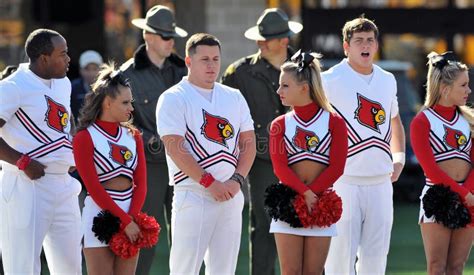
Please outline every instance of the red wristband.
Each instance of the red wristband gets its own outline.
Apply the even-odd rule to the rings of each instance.
[[[16,165],[19,169],[20,170],[25,170],[28,165],[30,164],[31,160],[31,159],[28,155],[24,154],[22,154],[22,156],[17,160]]]
[[[200,184],[206,188],[208,188],[215,180],[215,179],[212,175],[212,174],[206,172],[206,173],[203,174],[199,182]]]

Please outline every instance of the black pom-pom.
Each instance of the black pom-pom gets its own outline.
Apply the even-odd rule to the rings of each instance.
[[[101,211],[95,218],[94,216],[92,230],[95,234],[99,241],[103,243],[108,244],[113,235],[119,231],[120,227],[120,219],[111,214],[109,211]]]
[[[450,187],[438,184],[429,188],[423,198],[423,207],[426,215],[429,219],[433,216],[436,221],[451,229],[455,229],[464,227],[471,222],[471,218],[470,213],[466,206],[461,201],[460,196],[456,193],[450,190]]]
[[[274,184],[267,187],[264,201],[265,209],[270,217],[276,220],[280,220],[288,223],[292,227],[298,228],[303,226],[293,206],[293,202],[298,192],[283,184]]]

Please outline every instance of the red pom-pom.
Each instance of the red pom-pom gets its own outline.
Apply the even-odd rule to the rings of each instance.
[[[126,235],[124,231],[120,231],[120,232],[113,235],[109,243],[109,246],[113,253],[115,254],[121,258],[126,259],[132,258],[132,257],[136,256],[139,251],[139,247],[135,244],[131,243],[129,239]]]
[[[158,242],[158,238],[160,230],[160,226],[153,216],[149,216],[144,213],[140,212],[134,218],[135,221],[140,228],[142,236],[138,238],[136,245],[141,248],[146,247],[144,248],[149,248],[154,246]]]
[[[305,228],[313,226],[324,227],[328,227],[333,224],[337,222],[340,218],[342,214],[342,201],[340,197],[332,190],[326,190],[320,195],[318,199],[313,206],[313,210],[310,214],[309,212],[303,195],[298,195],[293,202],[294,208],[302,224]]]
[[[294,200],[293,202],[293,206],[296,212],[301,223],[305,228],[310,227],[314,224],[314,219],[310,212],[309,211],[305,201],[304,196],[300,195],[297,195]],[[314,209],[313,212],[311,213],[314,213]]]
[[[152,247],[157,243],[160,230],[160,226],[157,222],[154,217],[147,215],[143,213],[138,213],[134,218],[134,222],[139,226],[141,233],[141,237],[139,237],[135,243],[131,243],[131,242],[125,233],[123,228],[117,233],[113,235],[109,243],[109,246],[113,253],[120,257],[124,259],[128,259],[136,256],[140,248],[148,248]]]
[[[313,207],[313,215],[315,218],[314,225],[321,227],[327,227],[337,222],[340,218],[342,214],[343,209],[342,208],[342,202],[341,198],[337,195],[335,191],[331,190],[326,190],[321,195],[316,203]]]

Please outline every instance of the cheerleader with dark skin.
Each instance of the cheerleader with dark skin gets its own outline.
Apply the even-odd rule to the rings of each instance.
[[[114,71],[114,65],[104,65],[91,91],[86,96],[79,120],[78,131],[73,140],[73,150],[77,168],[91,198],[100,209],[109,211],[119,219],[126,235],[133,244],[141,235],[139,226],[134,222],[133,218],[142,208],[146,194],[146,170],[142,139],[139,131],[132,126],[130,122],[133,101],[130,87],[128,83],[119,72]],[[130,136],[136,145],[136,151],[128,152],[137,156],[138,163],[133,172],[133,179],[129,176],[119,173],[111,179],[99,181],[97,169],[94,164],[95,159],[94,153],[97,149],[89,131],[92,125],[110,137],[118,137],[118,141],[123,140],[120,136]],[[115,255],[106,244],[100,244],[88,246],[85,241],[83,251],[85,256],[88,274],[135,274],[139,254],[129,259],[123,259]],[[127,190],[132,190],[128,213],[118,205],[119,201],[115,201],[109,193],[122,194]],[[87,207],[87,203],[83,213],[83,220]]]
[[[474,186],[474,171],[472,165],[474,158],[473,150],[474,146],[469,149],[470,135],[474,125],[474,118],[472,110],[465,105],[470,94],[468,69],[466,65],[456,61],[448,61],[448,55],[440,55],[432,52],[429,56],[429,69],[427,77],[427,92],[425,102],[422,110],[414,119],[411,124],[411,143],[416,156],[427,178],[427,185],[424,190],[428,189],[430,185],[441,184],[448,186],[457,193],[467,206],[474,206],[473,190]],[[468,258],[474,237],[474,228],[469,225],[465,228],[451,229],[426,217],[421,206],[420,213],[420,223],[427,263],[427,273],[432,275],[437,274],[462,274],[464,266]],[[456,150],[452,150],[452,144],[448,140],[450,127],[463,132],[457,132],[458,138],[455,144],[459,145]],[[443,151],[438,148],[448,148]]]
[[[285,146],[285,114],[277,118],[272,122],[270,133],[270,153],[274,171],[281,184],[285,184],[304,196],[308,210],[312,211],[313,204],[317,201],[320,194],[331,186],[343,174],[347,153],[347,129],[345,123],[341,117],[334,113],[325,95],[321,85],[320,70],[320,64],[315,54],[303,53],[297,58],[293,57],[291,62],[287,62],[281,67],[280,86],[277,92],[279,95],[283,105],[292,107],[295,116],[300,120],[318,124],[320,119],[314,120],[321,109],[329,114],[329,123],[323,126],[332,138],[329,147],[329,161],[324,164],[309,158],[304,158],[289,165],[288,152]],[[322,274],[329,248],[332,234],[323,233],[319,234],[293,232],[288,230],[281,233],[276,230],[274,232],[282,275],[291,274]],[[311,232],[312,228],[304,228],[305,232]],[[325,230],[323,227],[316,230]]]

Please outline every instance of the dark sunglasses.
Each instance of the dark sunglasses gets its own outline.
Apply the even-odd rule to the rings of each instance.
[[[145,31],[147,34],[158,35],[160,36],[162,40],[167,41],[168,41],[174,38],[173,36],[163,36],[162,34],[149,32],[147,31]]]
[[[170,40],[174,38],[172,36],[168,37],[167,37],[160,35],[161,39],[165,41],[170,41]]]

